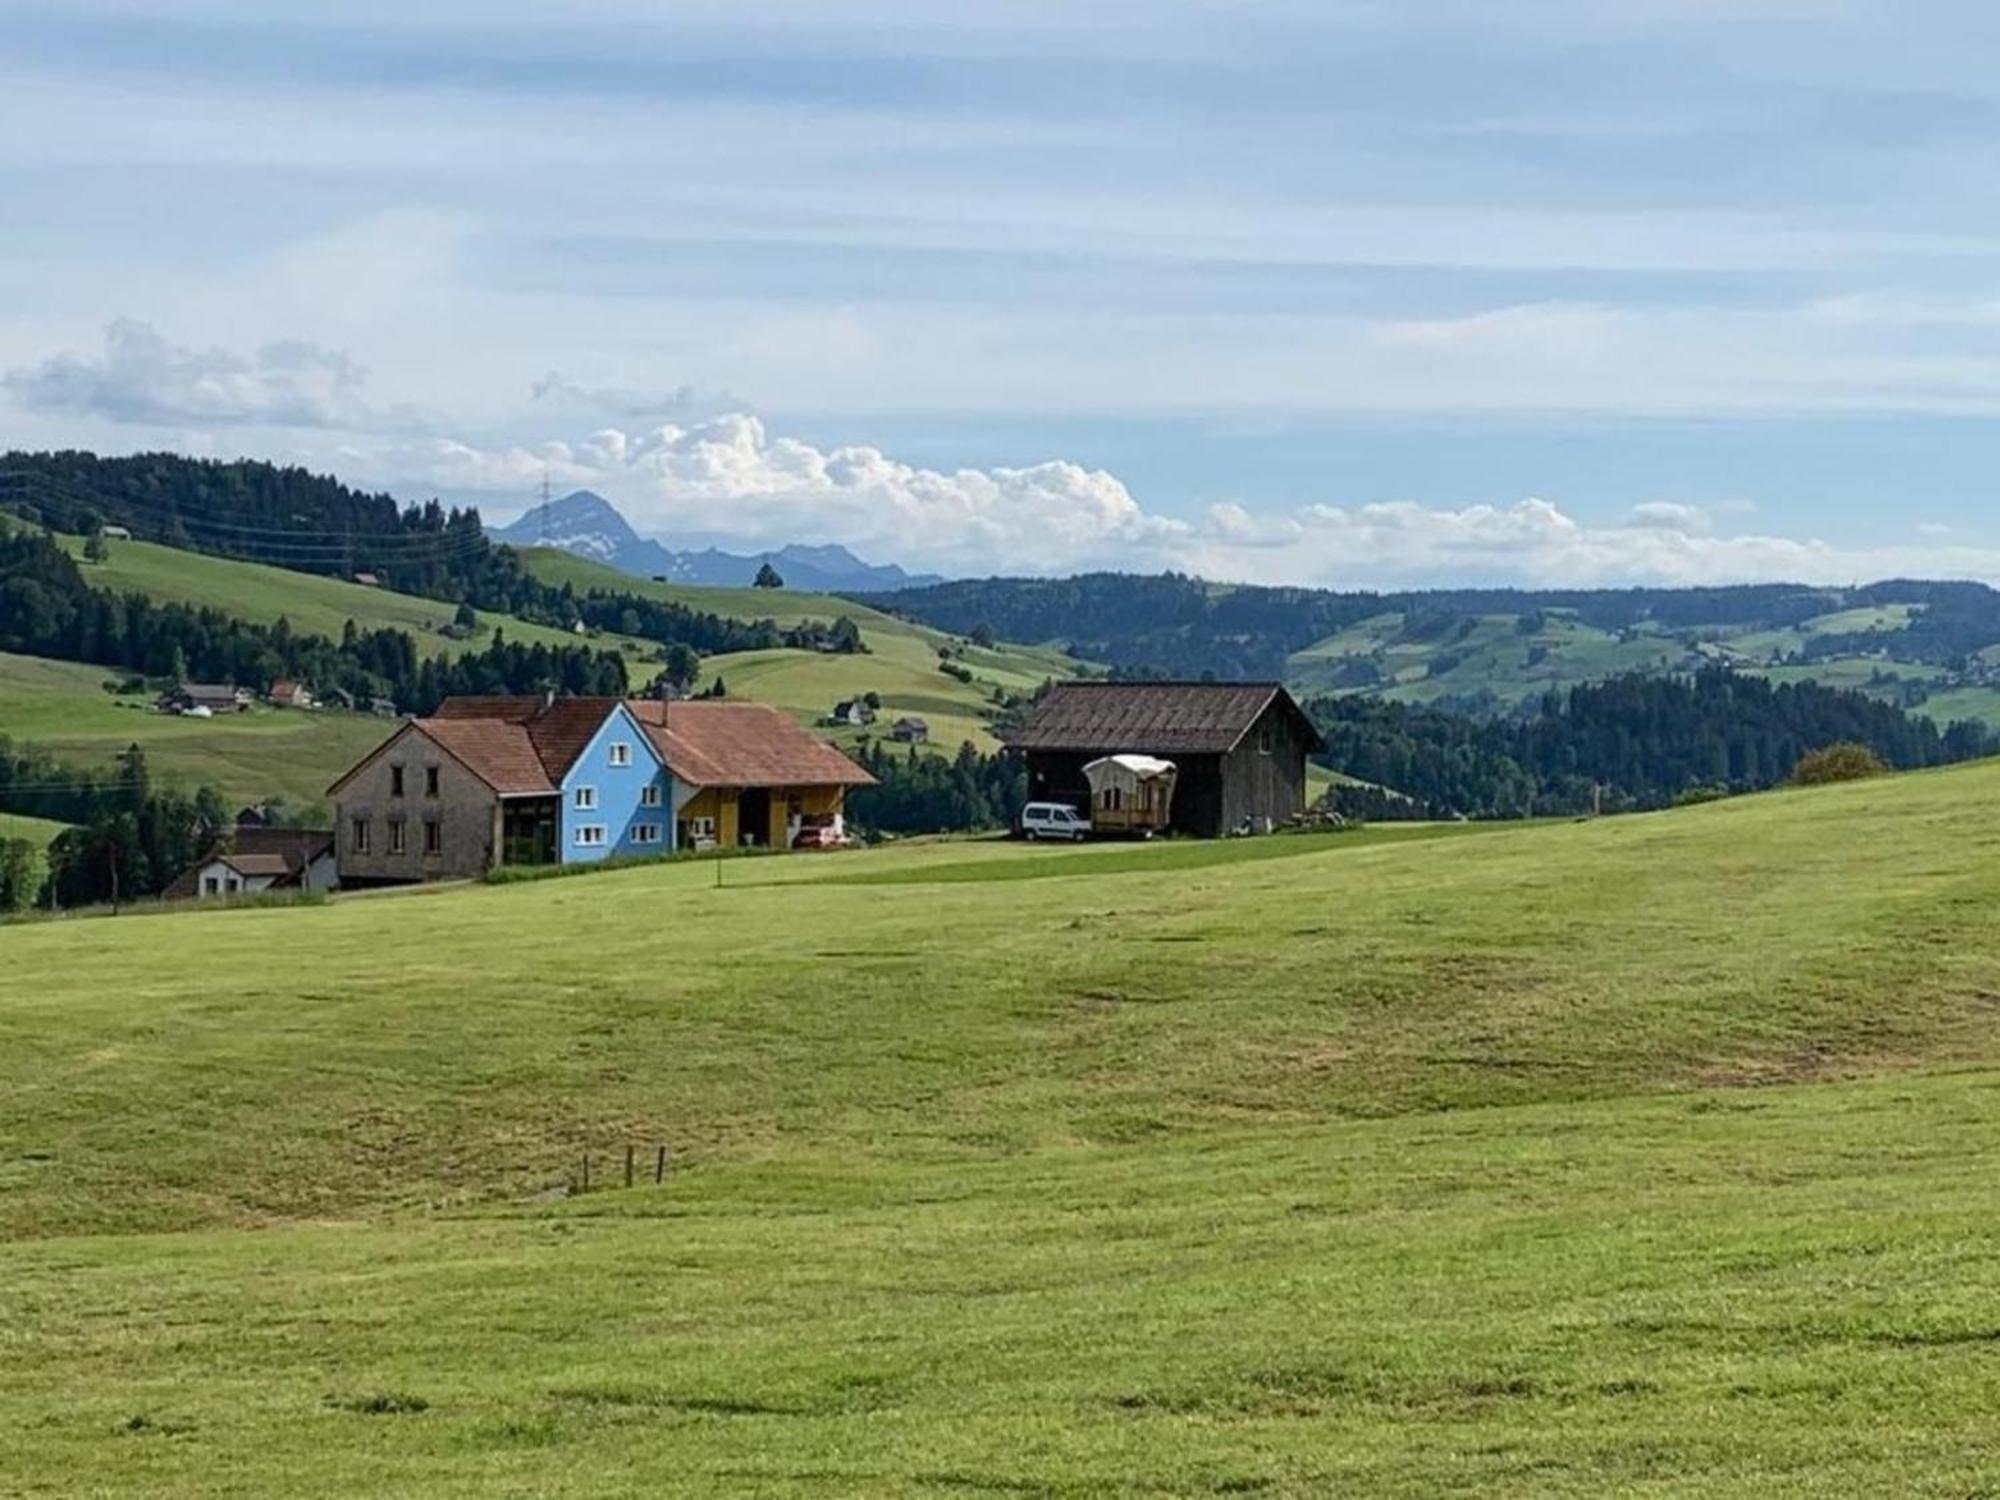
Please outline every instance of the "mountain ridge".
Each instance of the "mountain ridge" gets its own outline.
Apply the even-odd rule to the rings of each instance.
[[[550,546],[603,563],[635,576],[675,583],[738,587],[751,585],[763,565],[770,564],[790,587],[816,592],[879,591],[926,587],[944,581],[938,574],[912,574],[896,564],[870,564],[840,544],[792,544],[760,553],[740,554],[713,547],[678,550],[637,532],[613,503],[591,490],[577,490],[532,508],[506,526],[487,528],[492,539],[519,547]]]

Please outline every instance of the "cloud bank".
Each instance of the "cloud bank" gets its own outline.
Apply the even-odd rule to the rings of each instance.
[[[367,372],[347,353],[299,339],[269,342],[247,356],[214,347],[202,349],[173,344],[149,323],[119,317],[105,328],[101,351],[95,354],[61,353],[5,373],[4,386],[22,407],[38,413],[87,417],[127,424],[396,429],[421,425],[416,415],[407,409],[376,411],[362,397]]]
[[[901,462],[870,446],[823,448],[770,432],[761,418],[740,413],[635,432],[608,427],[576,441],[489,450],[445,439],[404,445],[395,453],[396,472],[449,490],[528,493],[546,473],[558,486],[592,488],[615,500],[639,528],[672,535],[725,535],[756,544],[839,541],[867,555],[960,574],[1176,569],[1224,580],[1361,586],[1419,583],[1511,582],[1570,585],[1697,584],[1779,580],[1832,583],[1903,573],[2000,579],[2000,549],[1948,545],[1933,529],[1912,527],[1907,544],[1847,548],[1816,539],[1723,531],[1718,510],[1676,501],[1645,502],[1616,523],[1590,525],[1546,498],[1448,508],[1400,500],[1255,511],[1226,500],[1189,519],[1151,512],[1111,473],[1059,459],[1023,467],[928,469]]]

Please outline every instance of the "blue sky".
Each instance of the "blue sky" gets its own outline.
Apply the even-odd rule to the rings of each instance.
[[[843,541],[870,555],[955,572],[1181,567],[1222,577],[1347,584],[1514,580],[1597,583],[1929,573],[1999,578],[2000,275],[1994,270],[2000,14],[1976,5],[1832,0],[993,4],[637,5],[124,3],[0,4],[0,420],[9,443],[272,456],[509,515],[542,483],[600,489],[648,529],[681,541]]]

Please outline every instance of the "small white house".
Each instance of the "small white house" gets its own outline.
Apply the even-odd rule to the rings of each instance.
[[[1169,826],[1172,799],[1178,773],[1175,763],[1142,754],[1122,753],[1095,759],[1081,768],[1091,791],[1091,820],[1093,828],[1103,830],[1119,829],[1148,833]]]

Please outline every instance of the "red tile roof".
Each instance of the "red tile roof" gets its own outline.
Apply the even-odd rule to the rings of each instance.
[[[639,699],[629,704],[677,780],[703,787],[818,786],[867,786],[875,779],[840,752],[799,725],[789,714],[768,705],[704,700],[669,703]]]
[[[551,795],[557,790],[523,725],[492,719],[431,718],[412,721],[412,730],[427,736],[500,795]]]

